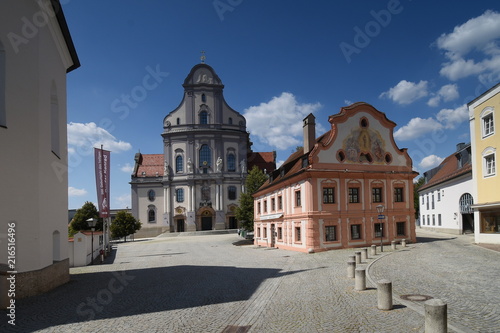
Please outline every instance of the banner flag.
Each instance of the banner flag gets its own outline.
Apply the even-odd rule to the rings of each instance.
[[[109,217],[110,209],[109,193],[110,191],[110,173],[109,175],[110,167],[110,152],[102,149],[94,148],[96,181],[97,197],[99,209],[99,217],[104,218]]]

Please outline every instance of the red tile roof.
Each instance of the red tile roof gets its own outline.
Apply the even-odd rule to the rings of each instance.
[[[455,155],[457,153],[453,153],[441,162],[439,171],[424,185],[421,186],[418,191],[422,191],[423,190],[457,177],[468,173],[472,173],[472,167],[471,163],[467,163],[463,166],[459,168],[457,159]]]
[[[247,159],[247,170],[249,171],[254,167],[252,166],[256,166],[262,171],[266,170],[268,174],[276,169],[275,156],[275,152],[253,152],[248,154]]]
[[[138,163],[137,167],[134,171],[133,177],[150,177],[163,176],[164,164],[164,158],[163,154],[141,154]]]

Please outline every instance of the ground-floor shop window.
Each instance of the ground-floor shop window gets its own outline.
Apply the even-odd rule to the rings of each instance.
[[[481,233],[500,233],[500,211],[496,212],[487,212],[481,213]]]

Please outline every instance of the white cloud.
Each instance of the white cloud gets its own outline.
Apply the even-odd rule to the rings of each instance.
[[[83,189],[79,189],[72,187],[68,187],[68,196],[70,197],[83,196],[87,194],[88,193],[87,190]]]
[[[119,169],[122,169],[120,170],[126,173],[132,173],[134,169],[134,167],[129,163],[127,163]]]
[[[350,100],[346,100],[348,99],[344,100],[344,104],[347,106],[351,105],[354,103]]]
[[[442,86],[435,96],[430,99],[427,104],[433,107],[438,106],[441,101],[442,100],[446,102],[454,100],[458,98],[459,96],[458,90],[458,86],[455,84],[450,84]]]
[[[437,130],[442,129],[443,125],[431,117],[426,119],[417,117],[410,120],[408,124],[400,128],[394,133],[394,137],[398,140],[404,141],[409,140],[417,138],[427,133]]]
[[[102,145],[105,150],[109,150],[115,152],[121,152],[129,150],[132,148],[131,144],[127,142],[117,140],[114,136],[104,129],[99,127],[94,122],[86,123],[74,123],[72,122],[67,125],[68,133],[68,146],[69,144],[68,152],[75,152],[75,147],[88,150],[92,147],[97,147],[98,149]]]
[[[436,115],[436,119],[443,124],[445,128],[449,129],[453,129],[459,124],[463,122],[468,120],[469,116],[468,109],[465,104],[455,109],[443,109]]]
[[[425,170],[428,170],[433,168],[439,165],[443,160],[444,159],[435,155],[430,155],[426,157],[422,159],[423,160],[419,163],[419,167]]]
[[[244,115],[247,121],[247,127],[250,133],[255,136],[262,142],[280,150],[303,145],[303,135],[302,120],[310,113],[314,113],[321,107],[321,103],[308,104],[310,103],[298,103],[293,93],[283,92],[280,96],[272,98],[269,102],[263,103],[257,106],[252,106],[244,110]],[[316,134],[322,134],[326,131],[320,124],[316,124]]]
[[[445,55],[449,61],[443,64],[440,74],[451,80],[456,80],[473,75],[479,75],[482,82],[489,83],[496,82],[500,76],[500,48],[498,42],[500,38],[500,13],[488,10],[481,15],[469,20],[463,24],[455,27],[452,33],[446,34],[442,34],[436,41],[438,48],[445,51]],[[471,57],[472,55],[476,55],[476,59],[466,59],[467,56]]]
[[[115,200],[117,204],[120,208],[124,208],[128,207],[129,209],[131,206],[131,197],[130,193],[126,193],[128,194],[124,194],[115,198]]]
[[[401,80],[397,85],[391,88],[387,91],[382,93],[379,97],[384,98],[386,97],[399,104],[410,104],[419,99],[424,97],[428,95],[428,82],[422,80],[418,83],[416,83],[404,80]]]

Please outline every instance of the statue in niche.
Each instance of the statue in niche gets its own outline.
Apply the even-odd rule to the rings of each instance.
[[[217,172],[221,172],[222,170],[222,166],[223,162],[221,158],[222,157],[218,157],[216,164]]]
[[[168,176],[169,174],[169,167],[168,162],[165,161],[164,166],[164,176]]]
[[[201,190],[202,197],[202,201],[210,201],[211,199],[210,190],[210,186],[204,185]]]
[[[244,158],[240,163],[240,168],[242,173],[245,173],[247,168],[246,161]]]
[[[193,171],[193,166],[192,162],[190,158],[188,158],[187,165],[187,171],[188,173],[192,173]]]

